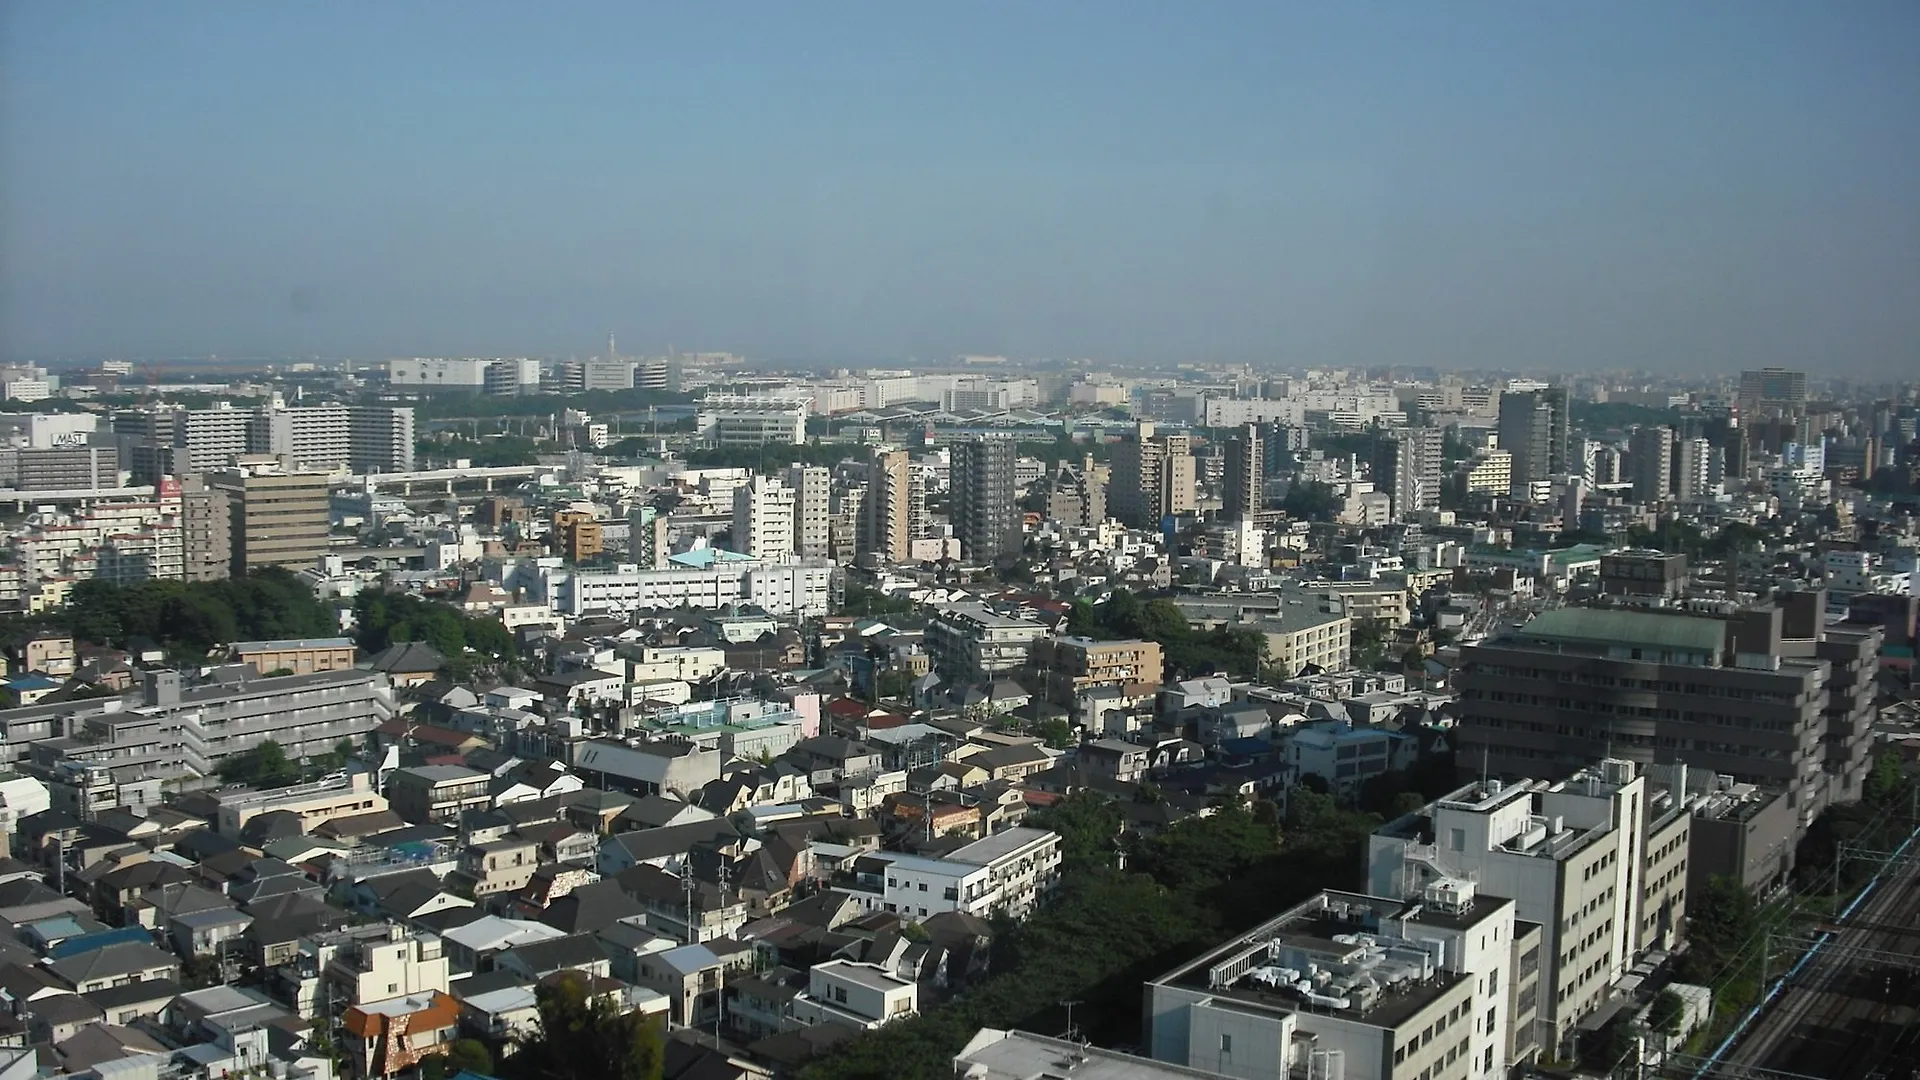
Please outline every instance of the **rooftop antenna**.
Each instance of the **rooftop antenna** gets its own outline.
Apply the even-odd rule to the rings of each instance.
[[[1482,751],[1483,755],[1481,778],[1481,790],[1484,795],[1488,781],[1490,745],[1483,745]]]

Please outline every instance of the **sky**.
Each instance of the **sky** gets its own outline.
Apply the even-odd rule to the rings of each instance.
[[[1608,3],[974,2],[962,4],[381,2],[172,4],[14,0],[0,5],[0,357],[15,360],[185,356],[595,355],[613,331],[624,355],[706,349],[806,362],[934,361],[962,353],[1123,361],[1716,371],[1771,364],[1856,376],[1920,376],[1920,5],[1906,0],[1617,0]]]

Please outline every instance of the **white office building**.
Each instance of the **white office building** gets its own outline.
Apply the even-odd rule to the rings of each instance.
[[[548,568],[541,570],[536,584],[551,610],[564,615],[625,615],[637,611],[684,607],[714,609],[750,602],[778,615],[823,616],[829,612],[837,567],[823,560],[768,562],[745,555],[709,548],[672,556],[663,567],[648,569],[632,563],[604,569]]]
[[[1525,980],[1526,956],[1538,954],[1538,929],[1519,925],[1512,900],[1479,892],[1470,882],[1438,882],[1412,901],[1328,890],[1146,984],[1147,1050],[1154,1059],[1221,1076],[1255,1080],[1292,1076],[1357,1080],[1495,1080],[1508,1074],[1514,982]]]
[[[794,554],[795,524],[795,492],[775,478],[757,476],[733,491],[731,546],[734,551],[758,558],[779,558]]]
[[[412,358],[392,360],[388,365],[389,384],[394,388],[404,390],[478,393],[485,390],[488,367],[496,361],[486,358]]]
[[[1516,1046],[1564,1057],[1576,1025],[1606,1002],[1609,989],[1647,949],[1672,949],[1683,926],[1691,816],[1667,790],[1652,791],[1630,761],[1609,759],[1562,781],[1476,782],[1380,828],[1369,841],[1368,891],[1384,896],[1417,897],[1437,881],[1467,881],[1484,890],[1513,898],[1518,918],[1542,927],[1536,1029],[1515,1032]]]
[[[774,444],[796,445],[805,442],[808,403],[771,398],[723,395],[709,395],[701,400],[696,417],[697,432],[704,442],[716,446],[756,446]]]
[[[829,554],[829,532],[831,493],[831,470],[824,467],[811,467],[795,464],[786,471],[785,484],[794,494],[793,537],[794,551],[800,555],[825,557]]]

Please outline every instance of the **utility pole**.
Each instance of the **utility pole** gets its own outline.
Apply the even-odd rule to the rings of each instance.
[[[1067,1023],[1065,1035],[1066,1040],[1072,1042],[1079,1041],[1078,1031],[1073,1022],[1073,1011],[1075,1007],[1084,1003],[1081,999],[1074,999],[1061,1002],[1066,1011],[1067,1017]]]

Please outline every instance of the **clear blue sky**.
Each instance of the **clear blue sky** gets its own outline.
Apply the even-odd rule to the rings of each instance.
[[[1770,363],[1857,374],[1920,374],[1920,6],[1910,0],[1661,0],[1644,3],[827,3],[131,3],[12,0],[0,5],[0,353],[8,356],[595,353],[612,329],[627,352],[696,348],[805,359],[933,358],[964,352],[1141,359],[1715,370]]]

